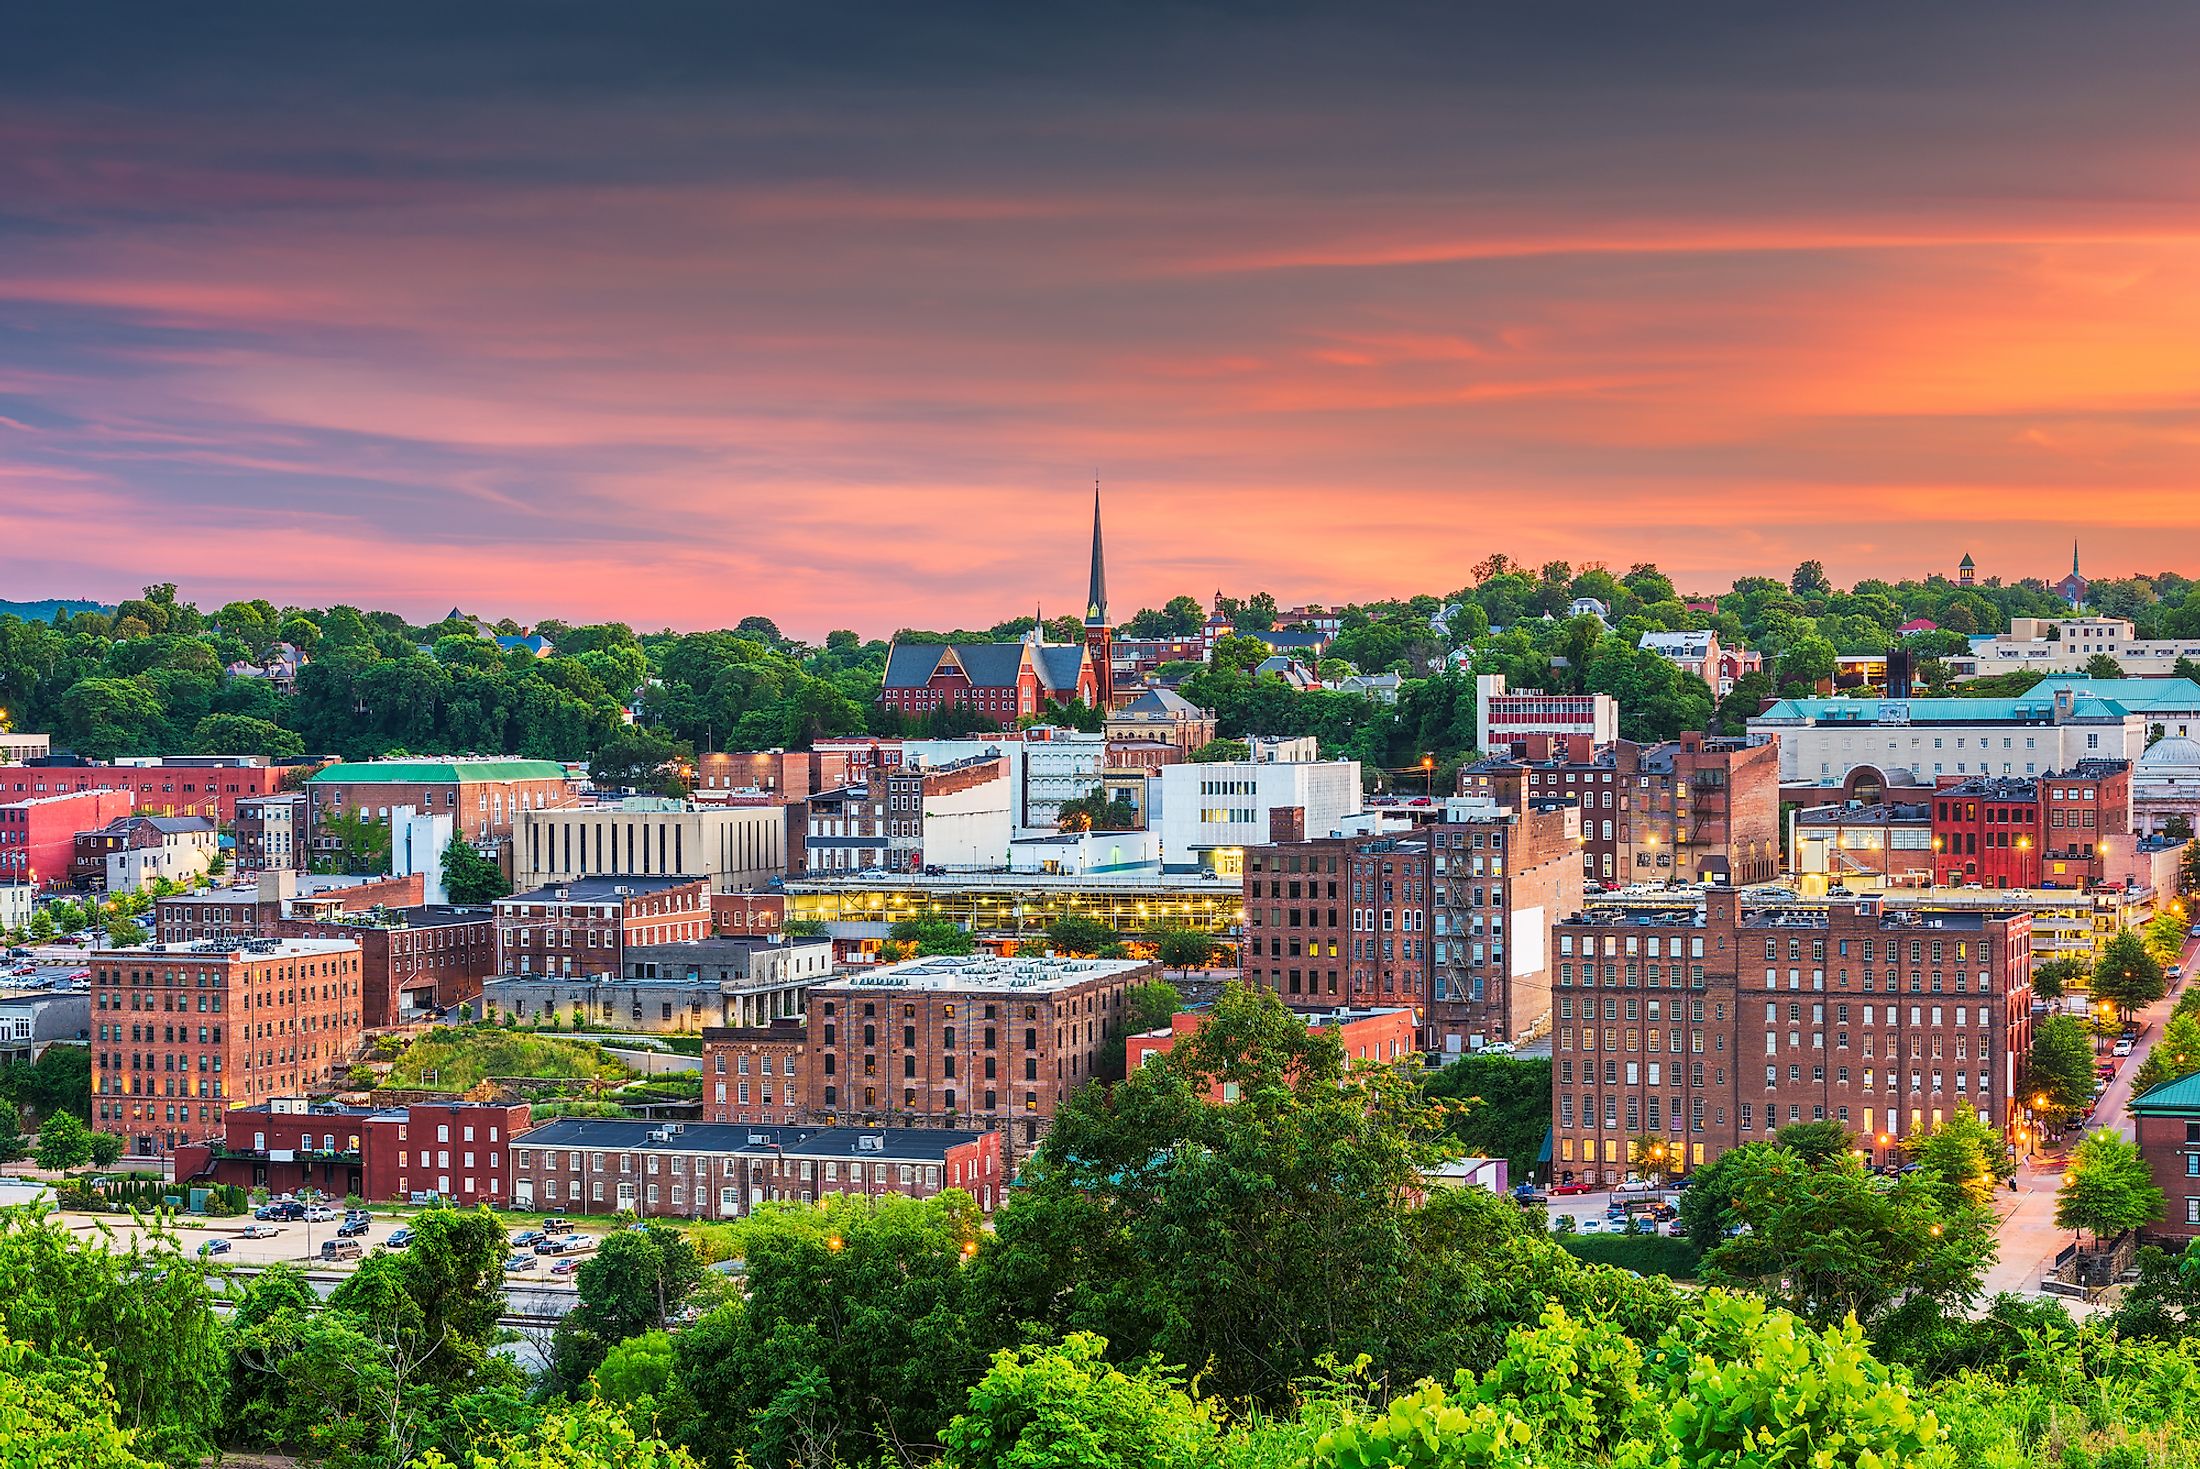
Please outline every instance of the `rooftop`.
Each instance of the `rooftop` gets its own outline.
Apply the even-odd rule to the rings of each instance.
[[[317,938],[238,938],[197,940],[186,943],[155,943],[100,951],[96,958],[152,959],[232,957],[250,960],[315,957],[357,951],[358,945],[349,939]]]
[[[526,903],[600,902],[632,896],[644,896],[687,887],[707,885],[708,878],[673,876],[606,874],[579,877],[496,900],[499,904]]]
[[[670,1124],[645,1120],[560,1118],[513,1138],[510,1145],[517,1148],[547,1147],[610,1151],[640,1150],[905,1161],[942,1161],[949,1149],[976,1141],[985,1134],[975,1131],[897,1127],[880,1129],[701,1123]]]
[[[2200,1072],[2155,1086],[2132,1098],[2127,1105],[2127,1110],[2136,1115],[2188,1115],[2200,1117]]]
[[[1874,698],[1807,698],[1778,700],[1750,720],[1749,724],[1881,724],[1908,725],[2047,724],[2055,719],[2053,693],[2043,685],[2018,698],[1972,698],[1954,697],[1889,700]],[[2069,718],[2077,722],[2119,722],[2130,712],[2124,705],[2086,690],[2076,694]]]
[[[1804,826],[1826,826],[1904,822],[1930,822],[1931,810],[1929,803],[1880,802],[1867,805],[1832,804],[1804,809],[1797,814],[1797,824]]]
[[[319,785],[374,783],[387,784],[433,784],[525,780],[565,780],[565,766],[553,761],[514,759],[455,759],[451,760],[401,760],[362,762],[342,762],[326,767],[310,778],[308,784]]]
[[[889,990],[920,990],[929,992],[1057,990],[1096,980],[1127,977],[1153,967],[1146,961],[1126,959],[1000,958],[988,955],[924,957],[826,981],[813,987],[813,993]]]

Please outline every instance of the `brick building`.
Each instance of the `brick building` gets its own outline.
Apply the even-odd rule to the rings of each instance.
[[[1007,1183],[998,1132],[906,1128],[876,1130],[703,1123],[689,1124],[601,1119],[557,1119],[522,1136],[514,1146],[515,1207],[601,1215],[625,1209],[644,1217],[719,1219],[743,1217],[764,1201],[813,1202],[835,1194],[929,1198],[950,1187],[967,1191],[990,1213]]]
[[[1134,960],[1017,959],[972,956],[917,959],[815,986],[808,1001],[808,1115],[830,1121],[906,1125],[968,1121],[1003,1130],[1008,1151],[1022,1157],[1036,1142],[1064,1098],[1093,1077],[1110,1038],[1124,1022],[1126,988],[1160,976],[1156,965]]]
[[[1336,1031],[1348,1065],[1359,1062],[1390,1064],[1416,1060],[1420,1052],[1417,1017],[1412,1010],[1402,1007],[1358,1009],[1343,1007],[1300,1012],[1309,1029]],[[1126,1068],[1133,1070],[1173,1051],[1178,1042],[1197,1032],[1209,1018],[1203,1010],[1178,1011],[1168,1027],[1129,1036],[1126,1045]],[[1237,1101],[1237,1084],[1214,1081],[1209,1089],[1209,1099],[1218,1102]]]
[[[936,764],[912,761],[872,774],[866,786],[819,793],[807,802],[803,857],[807,872],[859,871],[874,868],[909,874],[940,866],[959,868],[1007,867],[1017,798],[1007,759],[997,754],[983,754]]]
[[[65,883],[70,879],[78,832],[99,829],[131,812],[133,796],[123,791],[92,789],[79,792],[25,796],[0,804],[0,883],[47,887]]]
[[[107,765],[80,762],[0,766],[0,802],[44,795],[92,791],[127,792],[133,799],[132,805],[114,809],[169,816],[203,816],[223,826],[233,825],[240,800],[277,792],[292,768],[271,766],[263,756],[170,756],[157,760]]]
[[[361,878],[264,871],[253,884],[178,894],[155,900],[151,927],[154,940],[166,944],[284,936],[284,923],[331,919],[347,914],[368,914],[380,909],[421,906],[424,892],[423,876]]]
[[[1829,886],[1846,886],[1859,889],[1930,885],[1933,879],[1933,815],[1930,801],[1832,804],[1796,811],[1792,818],[1794,871],[1802,878],[1820,877]]]
[[[218,850],[218,835],[213,821],[201,816],[162,816],[133,813],[116,818],[99,828],[76,833],[70,871],[71,880],[77,885],[99,887],[111,892],[135,892],[163,878],[186,886],[209,869]]]
[[[720,936],[767,935],[781,931],[785,922],[786,899],[783,893],[747,893],[723,894],[713,893],[711,897],[711,933]]]
[[[362,1025],[370,1030],[415,1023],[465,1004],[480,1005],[484,983],[494,971],[497,950],[495,914],[487,907],[414,905],[339,918],[284,920],[277,927],[285,936],[348,939],[360,944],[362,959]]]
[[[303,869],[308,864],[308,799],[301,791],[241,799],[236,803],[234,868],[241,873]]]
[[[575,788],[562,765],[551,761],[515,759],[399,760],[335,763],[322,769],[306,782],[314,851],[335,850],[337,842],[319,830],[330,816],[347,813],[387,823],[393,810],[409,807],[418,814],[451,816],[457,832],[471,842],[486,843],[509,837],[521,812],[566,807],[575,801]]]
[[[1932,793],[1934,868],[1941,885],[1995,888],[2085,887],[2101,879],[2107,869],[2105,844],[2131,830],[2130,764],[2120,760],[2085,760],[2067,770],[2035,777],[1981,777],[1945,783]]]
[[[706,1028],[703,1032],[703,1112],[705,1121],[724,1123],[798,1123],[804,1103],[801,1088],[807,1027],[799,1015],[765,1025]]]
[[[758,795],[784,804],[799,802],[816,792],[848,784],[850,776],[848,753],[830,750],[775,750],[706,753],[695,756],[694,798],[699,801],[723,800],[738,795]]]
[[[406,1202],[416,1193],[434,1193],[463,1207],[504,1204],[508,1197],[507,1151],[511,1140],[528,1129],[530,1110],[526,1103],[416,1103],[404,1108],[365,1108],[287,1097],[228,1110],[220,1116],[220,1130],[206,1141],[181,1145],[175,1151],[175,1178],[180,1182],[208,1181],[289,1194],[308,1187],[335,1198],[355,1195],[374,1203]]]
[[[1656,909],[1593,909],[1561,919],[1552,933],[1559,977],[1553,1035],[1555,1174],[1560,1181],[1618,1182],[1631,1171],[1631,1139],[1650,1135],[1670,1142],[1690,1171],[1742,1142],[1763,1140],[1788,1122],[1841,1121],[1873,1164],[1900,1161],[1902,1143],[1967,1107],[2004,1130],[2017,1121],[2015,1086],[2031,1041],[2030,919],[2027,915],[1887,909],[1872,899],[1814,907],[1743,907],[1738,894],[1713,887],[1697,903]]]
[[[483,997],[483,1013],[491,1019],[509,1015],[524,1023],[552,1022],[569,1013],[574,1024],[593,1023],[608,1029],[664,1033],[696,1033],[713,1026],[758,1025],[801,1015],[808,988],[833,973],[831,941],[759,936],[626,946],[618,973],[597,975],[507,975],[488,981]]]
[[[362,996],[360,949],[354,941],[327,939],[253,939],[234,944],[156,945],[102,951],[93,960],[93,1121],[100,1129],[122,1133],[137,1153],[163,1152],[210,1134],[228,1106],[329,1089],[349,1066],[358,1048]]]
[[[2132,1098],[2127,1107],[2134,1120],[2135,1140],[2151,1172],[2152,1180],[2166,1195],[2165,1217],[2146,1233],[2182,1243],[2200,1237],[2200,1073],[2166,1082]]]
[[[699,878],[610,875],[584,878],[495,900],[498,975],[618,975],[627,946],[691,941],[706,938],[712,921],[708,883]]]
[[[1427,1049],[1456,1052],[1519,1038],[1536,1027],[1550,1009],[1550,970],[1544,937],[1552,918],[1580,906],[1579,813],[1570,803],[1537,801],[1517,810],[1484,800],[1452,799],[1443,807],[1443,818],[1401,835],[1328,837],[1297,841],[1287,822],[1273,825],[1279,840],[1246,855],[1244,976],[1297,1009],[1404,1006],[1415,1011]]]

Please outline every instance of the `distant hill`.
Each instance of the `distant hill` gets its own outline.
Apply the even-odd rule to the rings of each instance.
[[[88,611],[110,614],[114,609],[114,605],[68,599],[37,601],[13,601],[0,599],[0,616],[12,615],[25,620],[50,621],[58,609],[64,609],[71,614]]]

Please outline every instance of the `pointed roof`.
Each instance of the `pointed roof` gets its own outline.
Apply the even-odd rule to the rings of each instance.
[[[2072,577],[2080,576],[2079,555],[2079,544],[2078,539],[2074,537],[2073,547]]]
[[[2126,1109],[2134,1115],[2200,1115],[2200,1074],[2194,1074],[2163,1083],[2130,1099]]]
[[[1103,550],[1099,485],[1096,479],[1095,488],[1088,600],[1084,621],[1087,626],[1102,626],[1108,623]]]
[[[1970,554],[1966,553],[1959,563],[1959,568],[1966,568],[1975,569],[1975,562]]]

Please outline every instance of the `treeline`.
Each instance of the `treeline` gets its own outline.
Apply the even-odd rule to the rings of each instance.
[[[1199,1033],[1115,1086],[1080,1089],[988,1229],[967,1194],[768,1206],[734,1223],[618,1231],[578,1271],[575,1304],[532,1373],[502,1340],[504,1232],[486,1211],[422,1213],[407,1251],[373,1255],[322,1304],[287,1266],[236,1279],[170,1234],[121,1248],[16,1210],[0,1228],[0,1413],[16,1461],[123,1469],[200,1463],[216,1449],[284,1453],[342,1469],[668,1469],[946,1463],[959,1469],[1372,1469],[1376,1466],[1958,1466],[2189,1465],[2200,1420],[2200,1263],[2150,1255],[2117,1313],[2080,1327],[2054,1303],[1979,1299],[1992,1244],[1993,1132],[1974,1123],[1936,1130],[1895,1182],[1866,1175],[1833,1124],[1808,1124],[1730,1153],[1697,1179],[1682,1216],[1701,1250],[1702,1291],[1574,1259],[1509,1200],[1424,1185],[1460,1101],[1427,1097],[1409,1072],[1346,1060],[1333,1033],[1312,1032],[1269,997],[1229,990]]]

